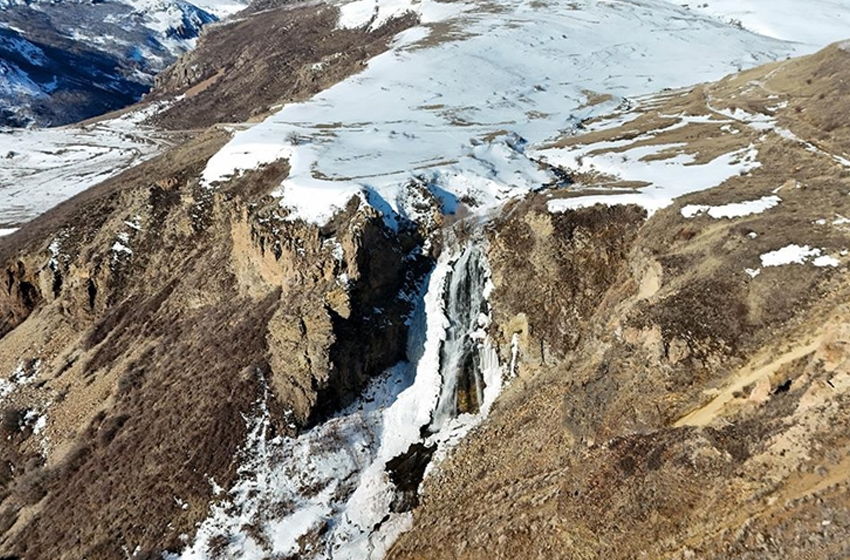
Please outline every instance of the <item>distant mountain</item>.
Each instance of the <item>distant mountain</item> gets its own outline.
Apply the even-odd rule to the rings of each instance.
[[[180,0],[66,0],[46,1],[0,0],[0,126],[55,126],[77,121],[125,106],[139,99],[150,87],[154,75],[173,62],[177,57],[193,47],[202,27],[245,5],[237,1],[225,3],[206,2],[205,8]]]
[[[207,27],[193,50],[160,74],[144,103],[111,116],[63,127],[0,130],[0,342],[0,559],[101,560],[354,560],[677,559],[850,559],[850,164],[850,42],[841,42],[811,56],[785,60],[845,32],[835,21],[850,19],[850,2],[757,0],[682,7],[679,0],[356,0],[344,2],[257,0],[235,18]],[[9,8],[77,11],[76,32],[116,44],[95,4],[39,4]],[[54,53],[30,30],[6,34],[18,68],[43,68]],[[21,96],[39,89],[34,70],[7,83]],[[152,62],[154,47],[136,38],[128,44],[147,49],[134,66],[103,67],[103,75]],[[163,52],[167,38],[140,14]],[[58,67],[82,72],[89,58]]]

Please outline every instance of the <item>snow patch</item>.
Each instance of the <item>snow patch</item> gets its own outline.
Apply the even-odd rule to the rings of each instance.
[[[748,126],[758,131],[762,131],[774,129],[776,124],[776,118],[772,116],[758,113],[757,114],[749,113],[739,108],[732,109],[713,109],[715,112],[725,116],[735,121]]]
[[[840,261],[836,258],[831,256],[825,255],[815,257],[817,258],[813,259],[812,264],[817,267],[837,267],[840,265]]]
[[[682,154],[670,155],[664,159],[654,159],[647,161],[648,157],[658,155],[665,151],[673,151],[683,145],[662,145],[637,147],[622,152],[587,155],[596,145],[590,145],[578,151],[549,150],[545,152],[548,161],[564,168],[582,172],[599,173],[620,180],[648,183],[649,186],[624,192],[616,191],[609,195],[578,196],[571,198],[550,200],[546,205],[551,213],[600,205],[634,204],[645,208],[650,215],[672,204],[675,198],[720,185],[730,178],[747,173],[761,166],[757,159],[758,151],[754,146],[719,156],[706,164],[693,164],[693,156]]]
[[[820,155],[825,156],[831,159],[845,167],[850,167],[850,159],[841,155],[830,153],[801,138],[791,131],[787,129],[779,127],[775,127],[775,132],[787,140],[803,145],[807,151]]]
[[[7,379],[0,378],[0,404],[10,395],[18,389],[33,382],[40,374],[41,366],[41,360],[37,359],[28,362],[20,361],[17,367]]]
[[[835,258],[827,255],[823,255],[823,250],[819,248],[813,248],[807,245],[801,245],[791,244],[779,249],[761,255],[760,259],[763,267],[772,267],[793,264],[804,264],[808,262],[818,267],[837,267],[841,263]]]
[[[705,214],[715,219],[728,218],[737,218],[756,214],[760,214],[778,205],[783,200],[775,195],[761,197],[760,199],[727,204],[719,206],[697,205],[690,205],[684,206],[681,210],[682,216],[686,218],[692,218],[698,215]]]

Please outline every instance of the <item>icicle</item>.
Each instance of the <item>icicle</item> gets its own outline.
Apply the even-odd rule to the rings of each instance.
[[[509,371],[510,378],[513,379],[517,374],[517,367],[519,351],[519,333],[513,333],[511,341],[511,359]]]

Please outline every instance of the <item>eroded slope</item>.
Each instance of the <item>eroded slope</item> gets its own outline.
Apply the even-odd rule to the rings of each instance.
[[[500,324],[503,354],[519,348],[519,376],[496,406],[489,421],[426,483],[413,530],[399,540],[390,558],[692,558],[846,558],[848,451],[846,406],[850,376],[846,266],[848,201],[847,126],[841,122],[850,54],[836,45],[817,55],[752,71],[712,84],[646,101],[631,115],[587,135],[568,140],[544,153],[561,156],[565,174],[577,181],[570,190],[536,194],[513,206],[493,228],[494,308]],[[733,150],[756,148],[759,163],[717,187],[658,206],[656,194],[665,189],[663,172],[653,179],[662,185],[634,181],[631,169],[643,173],[634,145],[648,147],[648,161],[668,162],[688,153],[691,167]],[[592,205],[626,197],[656,213],[641,226],[638,209]],[[779,202],[741,205],[775,195]]]
[[[180,534],[190,534],[206,513],[214,485],[230,486],[247,432],[246,420],[262,405],[274,410],[273,433],[291,434],[317,416],[346,404],[368,378],[403,358],[410,301],[398,297],[417,280],[416,257],[407,257],[417,234],[388,236],[377,213],[354,200],[348,211],[323,228],[283,220],[278,206],[265,195],[288,171],[285,164],[264,168],[215,193],[198,186],[198,169],[223,140],[221,133],[209,133],[166,155],[150,161],[61,206],[1,242],[4,262],[8,265],[2,299],[2,367],[18,372],[3,384],[4,436],[11,444],[2,448],[2,550],[24,557],[118,558],[126,547],[140,558],[183,547]]]

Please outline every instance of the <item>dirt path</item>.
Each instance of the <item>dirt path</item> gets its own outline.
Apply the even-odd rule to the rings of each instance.
[[[727,403],[735,399],[734,394],[764,377],[769,376],[785,365],[816,351],[822,341],[822,336],[817,336],[814,340],[804,345],[798,346],[768,363],[758,367],[749,366],[740,370],[729,379],[725,388],[721,390],[709,403],[691,412],[678,420],[674,425],[675,427],[690,426],[705,426],[709,424],[720,415]]]

